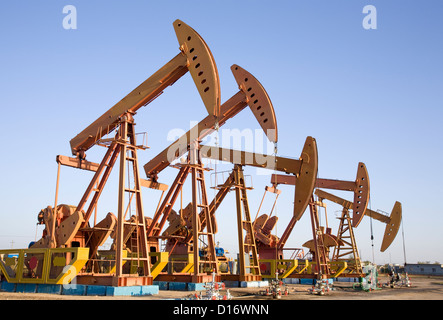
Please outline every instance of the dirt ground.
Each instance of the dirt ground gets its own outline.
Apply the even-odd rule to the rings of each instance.
[[[411,287],[398,287],[394,288],[384,287],[368,292],[361,290],[353,289],[353,283],[341,282],[335,282],[332,286],[332,290],[328,293],[322,296],[310,293],[311,285],[292,284],[288,284],[289,295],[282,296],[281,300],[443,300],[443,277],[410,275]],[[179,291],[166,291],[160,290],[159,294],[151,296],[136,296],[132,297],[128,296],[121,297],[95,296],[73,296],[50,294],[28,293],[20,293],[0,292],[0,300],[158,300],[181,299],[188,297],[199,292]],[[264,296],[259,293],[265,288],[229,288],[230,293],[233,297],[232,300],[242,301],[249,300],[276,300],[269,296]],[[379,277],[379,283],[384,284],[388,282],[388,277],[383,275]],[[227,290],[221,290],[222,295]]]

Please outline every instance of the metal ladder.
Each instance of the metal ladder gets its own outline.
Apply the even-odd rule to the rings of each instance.
[[[314,196],[311,196],[311,200],[309,204],[311,217],[311,224],[313,233],[313,237],[315,249],[315,257],[318,268],[317,268],[319,276],[324,276],[328,277],[331,273],[330,266],[328,260],[327,250],[324,244],[324,234],[320,225],[318,216],[317,205],[314,200]]]
[[[252,254],[252,259],[250,259],[248,268],[250,269],[250,273],[256,275],[260,275],[260,270],[259,266],[258,253],[251,218],[245,183],[242,166],[238,165],[235,165],[234,170],[234,176],[237,205],[237,213],[238,233],[240,249],[239,247],[240,255],[239,257],[240,261],[240,276],[247,276],[245,258],[245,254],[249,255],[250,251]],[[244,229],[247,235],[248,243],[246,243],[243,231]]]
[[[198,221],[193,222],[193,233],[196,232],[197,236],[192,238],[206,244],[206,253],[205,257],[200,258],[198,250],[199,245],[195,246],[194,239],[192,242],[194,254],[198,256],[199,265],[204,264],[203,268],[204,272],[210,272],[214,271],[218,274],[218,265],[215,250],[214,227],[212,224],[213,221],[210,216],[210,207],[208,203],[204,174],[204,170],[200,162],[198,165],[192,165],[191,169],[193,178],[193,190],[200,190],[200,203],[194,202],[193,203],[196,207],[194,210],[195,218]],[[205,228],[201,228],[201,220],[205,221]],[[202,240],[206,237],[206,241]]]
[[[121,148],[120,155],[121,159],[120,170],[120,180],[126,175],[128,179],[128,186],[119,186],[124,189],[120,191],[120,197],[125,198],[125,194],[130,194],[127,209],[131,207],[133,198],[135,198],[135,221],[124,221],[127,210],[123,214],[122,221],[123,228],[129,225],[129,232],[123,240],[123,245],[129,241],[129,247],[131,254],[122,260],[130,261],[130,269],[137,266],[137,273],[145,276],[150,274],[149,250],[147,243],[146,226],[143,211],[143,206],[141,192],[141,186],[138,165],[137,150],[146,148],[145,147],[136,145],[136,141],[133,122],[123,121],[120,128],[123,129],[119,143]],[[125,175],[125,164],[129,169]],[[128,175],[132,171],[132,178]],[[123,207],[123,198],[121,204]]]

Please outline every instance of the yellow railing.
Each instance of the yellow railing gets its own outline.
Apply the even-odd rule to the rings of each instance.
[[[345,261],[332,261],[330,262],[331,270],[335,273],[333,273],[332,277],[336,278],[348,268],[348,263]]]
[[[156,261],[154,265],[151,268],[151,276],[152,276],[154,280],[161,271],[162,271],[167,264],[168,262],[168,256],[169,256],[168,252],[151,252],[150,251],[149,256],[154,256],[156,257]]]
[[[271,259],[261,259],[259,260],[260,264],[265,263],[269,264],[269,266],[270,274],[261,274],[262,278],[275,278],[276,274],[276,271],[279,272],[278,278],[283,279],[287,277],[297,268],[298,264],[298,260],[296,259],[277,259],[279,260]]]
[[[18,249],[0,250],[0,269],[8,282],[15,283],[35,283],[58,284],[68,284],[80,271],[88,260],[89,248],[56,248]]]

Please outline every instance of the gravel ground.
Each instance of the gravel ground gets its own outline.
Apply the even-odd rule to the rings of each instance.
[[[411,287],[401,287],[393,288],[385,287],[369,292],[353,289],[353,283],[339,282],[335,282],[330,292],[322,296],[310,293],[311,285],[288,284],[289,295],[282,296],[281,300],[443,300],[443,277],[436,277],[418,276],[410,275]],[[188,297],[199,292],[179,291],[165,291],[161,290],[158,295],[138,297],[74,296],[47,294],[21,293],[0,292],[0,300],[157,300],[180,299]],[[264,296],[260,294],[263,288],[231,288],[229,289],[234,301],[259,300],[276,300],[269,296]],[[387,282],[388,278],[381,276],[379,282],[382,284]],[[226,292],[222,290],[221,293]]]

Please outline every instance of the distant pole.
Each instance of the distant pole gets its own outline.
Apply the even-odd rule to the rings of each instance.
[[[13,242],[13,240],[9,243],[11,243],[11,249],[13,249],[14,240]]]
[[[404,236],[404,231],[403,224],[404,226],[403,220],[403,218],[401,222],[402,230],[403,245],[404,261],[404,265],[406,265],[407,264],[406,259],[405,241]]]

